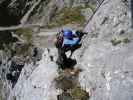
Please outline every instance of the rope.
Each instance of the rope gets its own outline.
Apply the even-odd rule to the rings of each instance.
[[[93,17],[99,9],[105,0],[102,0],[102,1],[98,6],[91,16],[88,20],[86,24],[84,25],[82,30],[84,31],[84,30],[88,24],[89,24]]]

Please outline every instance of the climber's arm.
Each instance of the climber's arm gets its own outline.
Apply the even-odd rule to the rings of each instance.
[[[81,39],[77,38],[72,39],[74,40],[64,39],[63,44],[64,45],[74,46],[75,45],[79,43],[81,41],[79,40]]]

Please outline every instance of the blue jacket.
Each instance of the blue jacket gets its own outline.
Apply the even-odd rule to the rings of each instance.
[[[80,43],[80,39],[78,38],[69,39],[64,37],[62,48],[65,44],[66,45],[72,47],[73,46]]]

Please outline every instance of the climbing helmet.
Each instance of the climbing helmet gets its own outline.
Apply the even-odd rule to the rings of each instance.
[[[63,36],[67,38],[72,38],[72,31],[70,30],[63,30]]]

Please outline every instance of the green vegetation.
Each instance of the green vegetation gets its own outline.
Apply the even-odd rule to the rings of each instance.
[[[129,43],[131,41],[127,38],[124,38],[123,41],[123,43]]]
[[[50,22],[48,26],[51,27],[64,25],[69,24],[76,24],[74,23],[79,24],[83,24],[85,21],[85,19],[83,15],[81,15],[81,9],[79,7],[76,7],[72,8],[63,8],[61,11],[57,12],[56,12],[55,16],[56,14],[55,18],[52,19],[51,24]]]
[[[125,43],[126,44],[130,42],[131,41],[127,38],[115,38],[111,40],[112,45],[115,46],[121,43]]]
[[[115,38],[111,40],[112,45],[115,46],[121,43],[122,41],[119,39]]]
[[[0,49],[5,51],[6,52],[10,52],[12,56],[15,55],[21,55],[26,56],[31,54],[32,42],[33,42],[32,39],[32,34],[33,36],[32,32],[33,33],[31,29],[26,28],[24,29],[19,29],[15,31],[4,31],[0,32],[1,36],[0,37]],[[12,32],[17,35],[19,36],[17,37],[13,37],[11,32]],[[25,41],[23,42],[19,42],[19,39],[17,38],[21,38],[21,39]],[[20,43],[17,43],[18,42]]]
[[[16,34],[23,37],[23,39],[27,41],[28,42],[32,42],[32,37],[33,33],[32,29],[28,28],[22,28],[17,30],[16,29],[15,34]]]
[[[72,70],[67,70],[66,68],[65,72],[60,73],[58,77],[55,79],[56,87],[57,88],[61,89],[64,91],[59,95],[58,95],[60,99],[57,100],[64,100],[64,98],[70,98],[67,100],[87,100],[89,97],[89,93],[82,89],[79,84],[77,79],[78,77],[79,71],[81,71],[81,69],[75,70],[74,74],[70,74]]]
[[[86,8],[90,8],[94,13],[96,9],[96,5],[92,4],[88,4],[84,7]]]
[[[96,9],[96,5],[92,4],[88,4],[87,2],[87,4],[83,6],[71,7],[67,8],[69,7],[66,7],[59,11],[55,12],[55,14],[53,15],[55,15],[52,19],[48,25],[48,28],[56,27],[68,24],[76,24],[83,25],[85,21],[85,15],[84,17],[81,13],[81,10],[89,8],[92,10],[93,13]]]
[[[82,89],[80,88],[82,87],[77,87],[73,88],[70,92],[70,94],[74,100],[87,100],[89,98],[89,94],[85,91]]]
[[[13,96],[13,100],[16,100],[16,96]]]
[[[23,28],[16,30],[15,33],[16,34],[26,42],[15,48],[16,50],[16,54],[21,55],[21,54],[25,56],[31,54],[30,51],[31,53],[32,41],[33,43],[32,39],[33,33],[32,29],[28,28]]]
[[[63,90],[71,89],[72,88],[76,85],[71,78],[64,75],[65,74],[61,74],[55,79],[57,88],[59,88]]]

